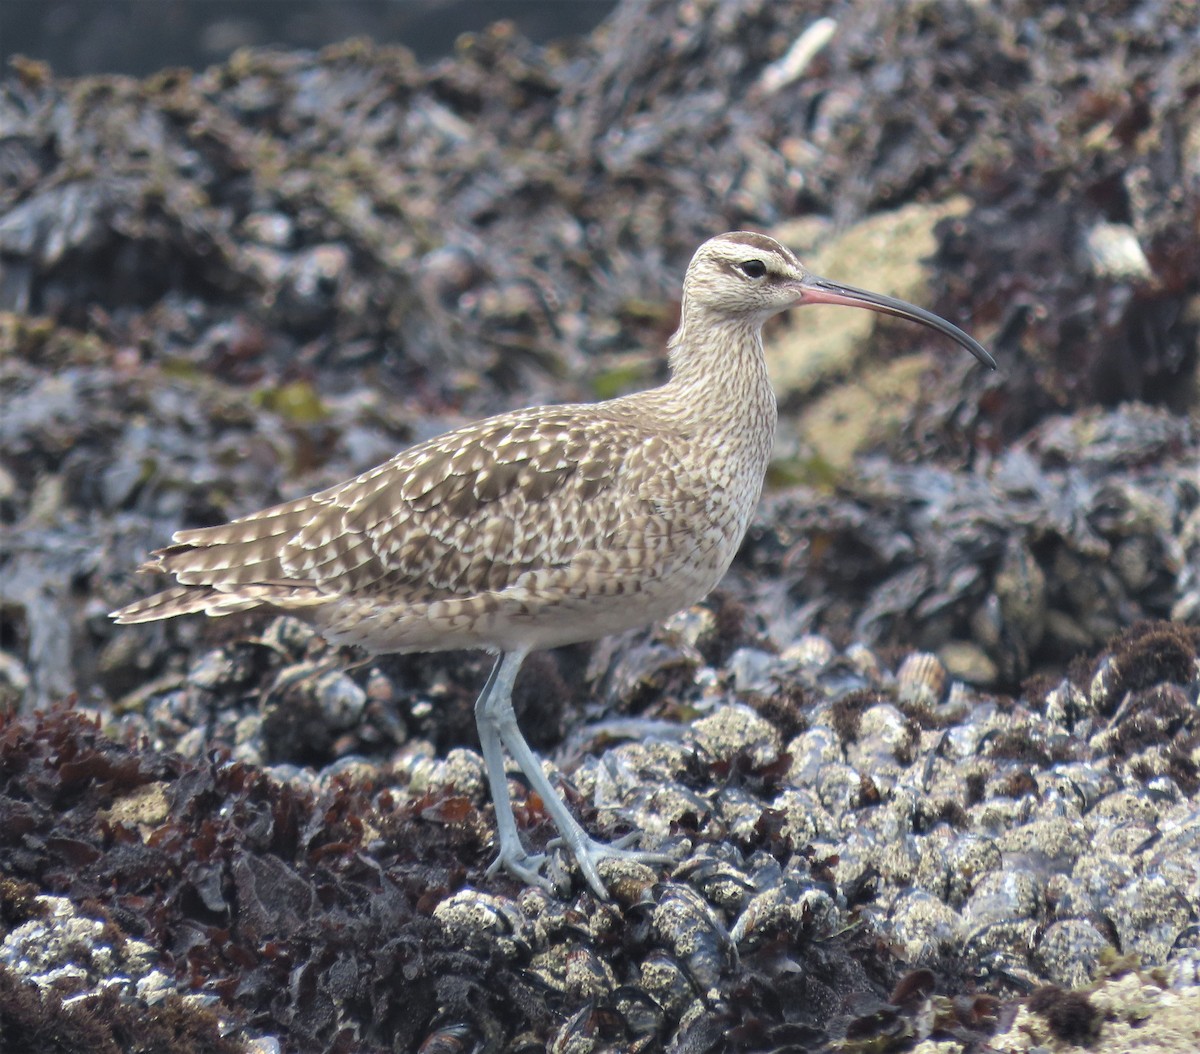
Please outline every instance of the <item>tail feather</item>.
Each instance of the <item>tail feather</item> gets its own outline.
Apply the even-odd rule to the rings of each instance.
[[[207,586],[179,586],[152,595],[109,613],[117,624],[147,623],[202,612],[214,618],[263,606],[284,611],[296,611],[329,603],[330,597],[318,589],[293,583],[266,584],[240,586],[224,590]]]
[[[132,603],[110,614],[118,624],[144,623],[202,612],[210,616],[222,616],[263,606],[281,610],[304,610],[329,602],[330,596],[285,567],[280,555],[284,541],[299,531],[314,512],[313,500],[303,498],[220,526],[176,531],[171,544],[152,553],[138,570],[174,575],[179,585]]]
[[[119,624],[133,624],[149,622],[206,611],[223,596],[218,591],[210,588],[176,587],[152,595],[111,612],[110,617]]]
[[[230,593],[243,584],[271,583],[295,577],[284,567],[281,556],[287,541],[301,530],[317,509],[312,500],[304,498],[220,525],[181,530],[174,533],[171,544],[152,553],[138,570],[171,574],[184,586],[210,586]]]

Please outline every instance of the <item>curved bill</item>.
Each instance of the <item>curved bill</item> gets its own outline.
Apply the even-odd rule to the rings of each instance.
[[[991,354],[977,341],[962,330],[933,313],[904,301],[876,293],[809,275],[800,283],[803,304],[831,304],[862,308],[907,319],[935,329],[961,345],[983,364],[992,369],[997,365]]]

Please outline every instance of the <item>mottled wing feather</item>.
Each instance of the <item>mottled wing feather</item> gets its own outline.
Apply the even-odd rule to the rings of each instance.
[[[302,605],[323,597],[382,594],[425,600],[503,590],[529,571],[565,567],[582,555],[618,549],[617,561],[644,562],[647,547],[658,549],[668,543],[672,522],[695,520],[697,508],[666,509],[662,496],[703,492],[703,480],[694,488],[678,489],[679,464],[666,444],[629,423],[593,415],[589,406],[525,411],[473,425],[404,451],[390,461],[336,487],[214,527],[177,532],[173,544],[155,555],[150,567],[174,574],[181,585],[204,587],[270,604],[291,588]],[[632,473],[646,491],[644,503],[620,486]],[[593,556],[583,560],[596,568],[613,563]]]

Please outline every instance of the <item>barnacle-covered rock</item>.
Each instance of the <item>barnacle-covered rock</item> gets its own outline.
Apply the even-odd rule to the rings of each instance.
[[[723,976],[732,968],[736,953],[727,928],[715,910],[690,887],[674,887],[667,890],[653,912],[652,924],[660,938],[671,951],[701,994],[718,991]]]
[[[457,945],[487,952],[494,949],[511,959],[528,948],[524,933],[528,924],[526,918],[514,901],[470,889],[465,889],[439,903],[434,910],[433,916],[445,929],[451,940]]]
[[[1038,943],[1036,956],[1052,982],[1072,988],[1080,988],[1089,983],[1100,971],[1104,954],[1113,948],[1111,939],[1105,936],[1103,921],[1100,927],[1085,918],[1065,918],[1051,923]]]

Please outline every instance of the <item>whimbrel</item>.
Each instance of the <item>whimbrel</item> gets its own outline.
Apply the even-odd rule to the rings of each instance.
[[[605,857],[663,858],[591,839],[557,794],[517,726],[510,699],[518,670],[528,651],[595,639],[660,620],[704,597],[722,578],[741,542],[761,492],[776,423],[776,405],[764,359],[760,328],[768,317],[794,306],[834,303],[908,318],[949,336],[990,368],[995,361],[976,340],[941,318],[911,304],[811,275],[787,248],[760,234],[734,231],[700,245],[685,274],[680,325],[668,344],[670,380],[657,388],[598,403],[536,407],[498,415],[420,444],[338,486],[212,527],[180,531],[141,568],[172,574],[179,585],[114,612],[118,623],[140,623],[200,612],[215,616],[258,608],[293,613],[311,621],[331,643],[360,646],[372,653],[481,648],[498,656],[475,707],[479,739],[496,812],[499,852],[488,874],[500,866],[527,882],[549,887],[540,870],[545,858],[524,848],[513,813],[504,761],[506,749],[536,791],[593,891],[607,895],[596,864]]]

